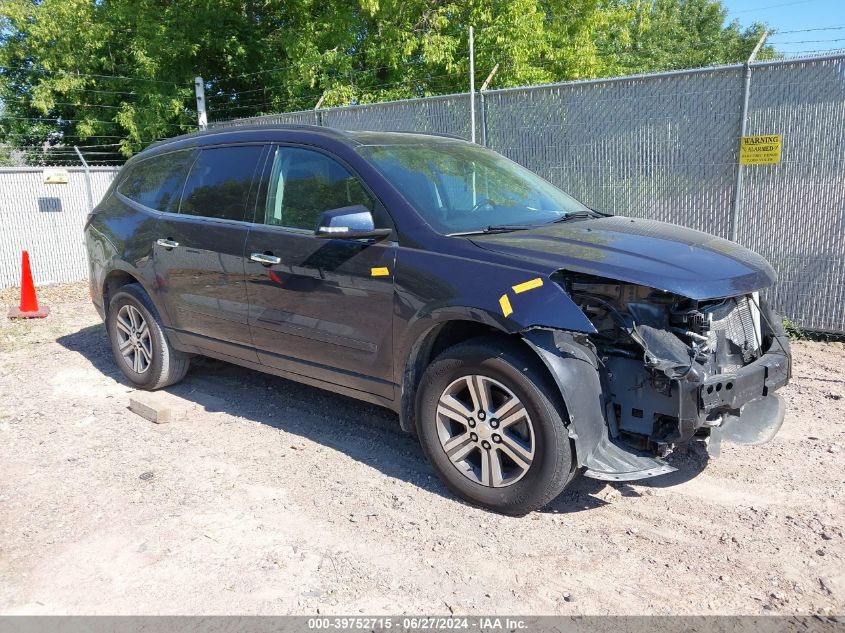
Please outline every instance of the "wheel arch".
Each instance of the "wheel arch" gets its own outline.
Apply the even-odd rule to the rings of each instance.
[[[557,385],[550,368],[538,352],[537,348],[525,339],[522,333],[510,333],[486,323],[463,318],[455,318],[449,320],[433,323],[416,338],[407,356],[401,380],[401,392],[399,406],[400,427],[406,432],[415,433],[416,397],[422,375],[428,365],[442,352],[452,346],[477,338],[496,338],[517,346],[533,358],[536,371],[542,373],[552,388]],[[566,421],[568,411],[565,400],[559,389],[554,389],[555,404],[560,408],[561,414]]]
[[[136,271],[121,267],[116,267],[109,271],[104,277],[101,290],[102,290],[104,317],[108,319],[108,311],[111,298],[119,291],[121,287],[131,284],[139,284],[155,308],[165,325],[169,325],[166,314],[163,310],[155,294],[146,284],[143,276]]]

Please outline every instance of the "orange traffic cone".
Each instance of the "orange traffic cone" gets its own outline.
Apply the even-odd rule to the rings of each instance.
[[[9,318],[42,318],[47,317],[50,311],[49,307],[43,306],[39,308],[30,266],[29,255],[27,251],[23,251],[22,258],[21,293],[20,305],[19,308],[10,308],[8,315]]]

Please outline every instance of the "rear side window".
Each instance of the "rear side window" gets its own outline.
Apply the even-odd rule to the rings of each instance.
[[[150,208],[160,211],[174,212],[178,211],[180,197],[187,173],[196,155],[196,150],[183,150],[153,157],[130,165],[118,187],[119,192],[134,201]]]
[[[262,146],[240,146],[205,149],[202,150],[191,168],[183,191],[180,213],[229,220],[243,220],[253,176],[263,150]]]

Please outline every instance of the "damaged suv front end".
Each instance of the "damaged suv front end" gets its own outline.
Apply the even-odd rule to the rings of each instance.
[[[612,480],[635,480],[663,474],[674,469],[663,460],[674,448],[692,441],[706,441],[711,456],[718,456],[722,440],[744,444],[760,444],[774,438],[784,419],[784,401],[775,392],[790,380],[791,362],[789,342],[781,323],[760,294],[775,283],[775,273],[763,258],[734,243],[700,232],[658,222],[618,217],[595,218],[513,235],[475,238],[481,247],[557,268],[548,273],[549,285],[569,301],[571,327],[561,327],[560,308],[552,312],[557,319],[553,326],[549,311],[521,333],[546,364],[561,391],[567,409],[577,462],[589,477]],[[576,318],[587,319],[587,328]]]
[[[609,439],[642,455],[664,457],[676,446],[694,439],[707,440],[710,453],[717,455],[721,439],[747,444],[762,443],[773,438],[784,418],[784,400],[773,392],[787,383],[790,376],[789,342],[780,323],[757,293],[700,301],[651,288],[584,276],[573,276],[563,281],[568,293],[597,329],[589,340],[598,359]],[[642,473],[603,471],[598,462],[590,474],[616,479],[640,477]]]
[[[522,167],[491,151],[455,140],[392,143],[367,135],[357,137],[367,144],[358,149],[405,198],[418,216],[414,245],[398,253],[396,281],[401,307],[400,348],[410,350],[402,379],[402,427],[416,431],[431,462],[453,491],[477,503],[513,513],[540,506],[562,490],[579,469],[592,478],[635,481],[674,470],[664,458],[677,446],[703,439],[715,455],[722,440],[759,444],[772,438],[784,419],[784,403],[774,392],[790,379],[789,344],[778,321],[762,298],[776,280],[775,271],[761,256],[735,243],[706,233],[668,223],[600,212],[589,208]],[[511,437],[501,432],[516,420],[504,403],[521,402],[520,432]]]

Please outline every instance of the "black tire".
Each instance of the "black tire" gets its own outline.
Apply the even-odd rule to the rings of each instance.
[[[519,343],[502,338],[485,338],[471,340],[448,349],[438,356],[424,372],[417,395],[416,425],[422,448],[429,461],[450,490],[469,502],[503,514],[522,515],[542,507],[560,494],[575,474],[569,437],[564,421],[565,415],[556,387],[541,366],[539,360]],[[447,455],[438,432],[438,411],[441,395],[464,376],[472,375],[492,379],[507,388],[518,398],[530,417],[529,423],[533,428],[533,458],[522,476],[509,485],[495,487],[477,482],[461,472]]]
[[[110,298],[107,320],[107,328],[115,361],[123,373],[136,387],[147,390],[156,390],[180,382],[187,372],[190,364],[190,358],[174,349],[170,344],[163,329],[159,315],[143,288],[138,283],[124,285]],[[150,361],[143,371],[136,371],[120,350],[120,340],[123,335],[118,333],[118,316],[124,306],[130,306],[139,312],[148,326],[149,334]]]

